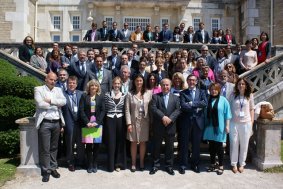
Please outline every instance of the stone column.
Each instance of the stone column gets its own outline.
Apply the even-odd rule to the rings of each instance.
[[[256,157],[254,157],[253,161],[259,170],[263,170],[267,168],[270,168],[278,166],[283,165],[283,164],[281,160],[281,129],[283,125],[283,120],[272,120],[272,121],[264,119],[265,120],[257,120],[256,122],[257,126],[256,137]]]
[[[17,173],[30,176],[33,175],[40,175],[39,161],[38,142],[38,131],[35,127],[35,118],[33,117],[27,117],[29,118],[24,118],[16,120],[16,123],[19,124],[20,132],[20,147],[21,163],[17,168]]]

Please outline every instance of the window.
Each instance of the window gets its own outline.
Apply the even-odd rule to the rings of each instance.
[[[149,25],[151,21],[150,18],[144,17],[125,17],[124,20],[124,24],[126,21],[129,25],[129,29],[132,31],[135,31],[137,25],[140,25],[143,32],[146,28],[146,26],[148,23]]]
[[[169,25],[169,18],[161,18],[160,21],[160,28],[164,27],[163,26],[163,24],[168,23]]]
[[[195,31],[199,30],[199,24],[201,21],[201,19],[199,18],[193,18],[193,26]]]
[[[218,30],[220,29],[220,19],[218,18],[211,18],[211,31]]]
[[[80,29],[80,16],[72,16],[72,20],[73,30],[77,30]]]
[[[80,41],[80,36],[78,35],[72,35],[71,40],[72,42],[76,42]]]
[[[61,36],[59,35],[52,35],[52,41],[55,42],[60,42],[61,40]]]
[[[110,29],[112,29],[113,17],[105,17],[105,20],[107,24],[107,28]]]
[[[61,28],[61,16],[60,16],[56,15],[58,16],[53,16],[53,25],[54,29],[60,30]]]

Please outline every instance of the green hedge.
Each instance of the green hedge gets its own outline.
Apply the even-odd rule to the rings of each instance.
[[[0,96],[8,96],[6,95],[17,96],[23,98],[29,99],[33,99],[34,87],[42,84],[39,81],[34,78],[30,76],[17,76],[17,72],[16,68],[12,65],[5,61],[0,59]]]
[[[7,131],[0,131],[0,151],[1,157],[9,156],[18,154],[20,150],[20,137],[19,130],[9,130]]]
[[[5,74],[10,75],[15,75],[15,77],[18,73],[17,69],[12,65],[5,60],[1,59],[0,60],[0,75],[4,74],[5,76]]]
[[[33,116],[35,112],[35,104],[33,99],[28,99],[28,100],[17,97],[9,96],[3,96],[5,97],[0,97],[0,131],[17,128],[17,125],[15,124],[15,120],[25,117]]]

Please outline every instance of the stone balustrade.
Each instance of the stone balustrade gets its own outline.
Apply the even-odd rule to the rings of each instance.
[[[256,121],[257,127],[257,129],[255,133],[254,132],[256,139],[256,154],[254,158],[253,157],[253,162],[257,167],[260,171],[265,169],[283,165],[282,161],[281,160],[281,129],[283,126],[283,120],[272,120],[272,121],[264,119],[265,120],[258,120]]]

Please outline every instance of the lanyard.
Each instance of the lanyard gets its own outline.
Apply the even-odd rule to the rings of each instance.
[[[239,95],[240,108],[240,110],[241,112],[244,104],[244,102],[245,96],[241,102],[241,99]]]

